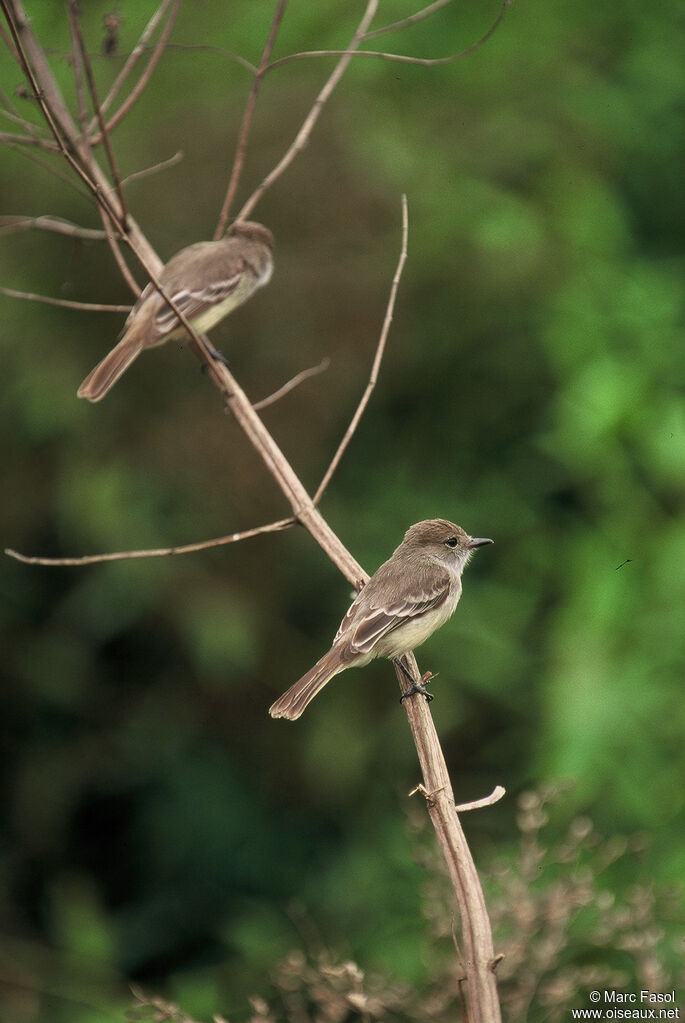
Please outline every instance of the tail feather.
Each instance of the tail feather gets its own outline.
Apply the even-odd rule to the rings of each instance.
[[[269,709],[269,714],[275,718],[285,718],[289,720],[295,720],[299,718],[307,706],[327,683],[337,674],[348,666],[342,662],[339,653],[333,648],[326,654],[300,679],[289,688]]]
[[[108,392],[128,367],[142,351],[143,343],[139,334],[137,335],[125,335],[122,339],[89,374],[78,389],[78,397],[85,398],[92,402],[100,401]]]

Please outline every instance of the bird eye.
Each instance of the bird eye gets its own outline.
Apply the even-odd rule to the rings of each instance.
[[[458,544],[458,541],[456,537],[450,537],[445,541],[445,545],[451,548],[455,548]]]

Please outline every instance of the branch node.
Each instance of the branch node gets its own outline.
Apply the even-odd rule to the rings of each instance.
[[[491,972],[495,973],[499,964],[503,961],[505,957],[505,953],[499,953],[494,956],[494,958],[489,962],[488,967],[491,971]]]
[[[408,793],[409,798],[419,793],[422,797],[423,796],[429,809],[433,808],[436,804],[439,793],[445,790],[445,785],[439,788],[429,792],[421,782],[415,788]]]

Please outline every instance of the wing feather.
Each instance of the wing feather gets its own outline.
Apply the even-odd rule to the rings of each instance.
[[[334,642],[346,635],[351,652],[358,653],[369,653],[382,638],[409,621],[420,617],[444,603],[450,591],[450,579],[447,574],[436,579],[429,588],[420,588],[386,607],[372,606],[361,614],[356,600],[351,606],[341,624]],[[363,589],[358,600],[365,594]]]

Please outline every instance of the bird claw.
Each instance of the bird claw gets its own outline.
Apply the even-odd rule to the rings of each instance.
[[[434,694],[431,694],[426,688],[422,681],[421,683],[415,683],[406,691],[402,695],[399,702],[402,703],[408,698],[417,694],[421,694],[425,697],[427,702],[431,702],[434,698]],[[428,681],[425,677],[424,675],[424,680]]]

